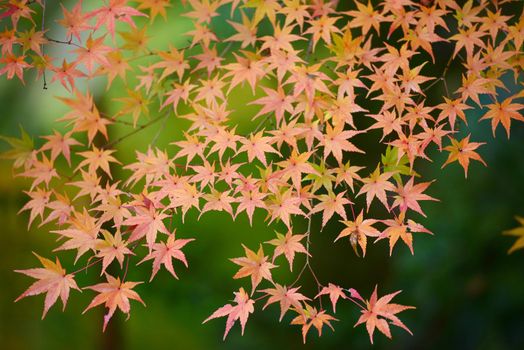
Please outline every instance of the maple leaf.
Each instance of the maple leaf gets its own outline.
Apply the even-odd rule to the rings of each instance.
[[[245,211],[249,219],[250,225],[252,225],[252,220],[254,212],[257,207],[260,208],[265,209],[266,205],[263,200],[267,195],[256,190],[250,190],[248,191],[242,191],[242,196],[239,200],[237,210],[235,214],[235,219],[241,212]]]
[[[293,154],[297,149],[297,136],[301,134],[307,130],[296,125],[297,121],[295,120],[287,124],[283,118],[280,126],[278,129],[269,131],[269,133],[273,135],[273,141],[276,145],[277,149],[281,149],[282,145],[285,143],[293,148],[292,157],[297,157],[299,154]]]
[[[107,89],[110,88],[114,80],[117,76],[125,82],[126,76],[127,71],[131,69],[129,62],[123,56],[121,51],[117,50],[113,50],[107,55],[108,65],[100,66],[94,75],[106,75],[108,83],[107,84]]]
[[[326,314],[324,310],[319,311],[315,308],[306,303],[306,308],[297,310],[299,314],[298,316],[294,318],[291,322],[292,325],[302,325],[302,332],[304,345],[306,342],[306,337],[309,330],[313,325],[317,330],[320,337],[322,333],[322,329],[324,324],[334,330],[331,324],[331,321],[339,321],[331,315]]]
[[[135,28],[131,28],[130,31],[126,32],[120,31],[118,32],[124,41],[121,47],[121,49],[125,50],[129,50],[135,53],[148,53],[148,48],[147,46],[149,38],[146,34],[147,27],[143,27],[142,29]]]
[[[249,139],[245,138],[240,139],[240,141],[243,145],[239,148],[238,153],[247,152],[248,160],[250,163],[256,158],[260,160],[264,166],[267,166],[266,153],[281,154],[271,146],[271,137],[264,136],[262,131],[255,134],[250,135]]]
[[[163,264],[166,268],[174,277],[178,279],[172,264],[172,259],[176,259],[182,262],[187,268],[188,264],[186,258],[181,249],[183,247],[188,243],[195,240],[193,239],[175,239],[175,231],[169,235],[166,242],[154,243],[152,246],[152,251],[137,264],[140,264],[145,261],[153,259],[153,271],[150,280],[151,282]]]
[[[42,49],[44,45],[48,43],[48,41],[45,36],[45,31],[35,31],[35,27],[30,30],[21,33],[18,41],[22,46],[23,53],[25,54],[29,49],[36,53],[39,57],[43,55]]]
[[[314,193],[322,187],[323,187],[327,190],[329,194],[332,192],[333,186],[333,181],[337,178],[335,178],[334,174],[336,170],[327,167],[325,161],[321,160],[320,164],[312,164],[312,165],[316,173],[311,173],[304,177],[304,181],[312,180],[312,185],[310,189],[310,193]]]
[[[354,180],[362,181],[362,179],[357,172],[365,168],[364,167],[358,166],[351,166],[349,161],[343,165],[339,166],[336,170],[336,184],[339,184],[343,181],[350,187],[353,192],[354,190]]]
[[[83,180],[68,183],[68,185],[74,186],[80,188],[80,190],[74,198],[81,197],[85,195],[89,195],[89,196],[92,201],[99,192],[100,178],[96,174],[90,173],[80,169],[80,173]]]
[[[207,319],[202,322],[205,323],[212,319],[218,318],[227,316],[225,332],[223,338],[224,340],[232,327],[237,320],[241,321],[240,322],[241,328],[241,334],[243,335],[245,326],[247,322],[249,315],[254,312],[254,300],[250,299],[248,294],[244,290],[243,288],[240,288],[238,292],[234,292],[235,297],[234,301],[236,305],[227,304],[218,309],[211,315]]]
[[[299,40],[304,40],[304,38],[292,33],[294,26],[295,25],[285,26],[281,28],[277,24],[274,28],[274,32],[273,35],[266,36],[259,38],[263,43],[260,49],[263,50],[268,49],[272,52],[285,51],[293,51],[292,42]]]
[[[329,45],[331,44],[331,37],[333,33],[339,33],[342,31],[334,25],[342,17],[329,17],[325,15],[317,19],[313,19],[308,21],[311,26],[302,34],[312,34],[312,46],[314,51],[316,45],[320,39],[323,39],[326,44]]]
[[[86,75],[75,67],[77,66],[76,62],[70,63],[64,59],[61,66],[52,66],[51,69],[54,73],[51,79],[51,83],[58,80],[66,90],[71,91],[75,90],[75,80]]]
[[[104,240],[97,240],[96,245],[96,249],[98,250],[97,257],[102,258],[102,266],[101,275],[105,273],[105,271],[114,259],[116,259],[122,268],[124,260],[126,254],[135,255],[127,246],[127,242],[122,239],[120,231],[118,229],[113,236],[109,231],[105,230],[101,230]]]
[[[57,220],[59,226],[65,224],[70,218],[75,209],[71,203],[70,199],[68,198],[67,194],[63,195],[55,191],[54,196],[55,194],[56,200],[50,202],[47,206],[51,211],[39,226],[41,226],[52,221]]]
[[[448,119],[452,131],[454,131],[456,118],[457,116],[461,119],[467,124],[467,122],[464,110],[473,108],[462,102],[462,99],[459,98],[454,100],[449,99],[444,96],[445,102],[440,104],[435,107],[442,110],[441,111],[437,119],[437,123],[444,119]]]
[[[126,23],[133,27],[136,26],[131,16],[143,16],[148,17],[145,14],[127,5],[128,0],[108,0],[105,6],[90,12],[86,14],[87,19],[96,18],[96,22],[93,28],[96,32],[103,24],[114,40],[115,34],[115,29],[116,21],[121,21]]]
[[[302,65],[294,67],[292,74],[286,82],[286,84],[293,83],[293,96],[297,97],[300,93],[304,92],[308,105],[311,107],[316,91],[324,93],[327,95],[333,95],[325,83],[331,80],[326,74],[320,71],[321,65],[316,63],[315,65],[309,66]]]
[[[132,227],[132,232],[128,240],[130,243],[138,240],[144,237],[146,238],[147,245],[150,250],[152,249],[156,240],[157,234],[159,232],[169,235],[169,233],[162,220],[167,217],[167,214],[163,212],[158,212],[156,208],[152,205],[148,208],[141,206],[135,206],[134,208],[136,215],[127,219],[121,224]]]
[[[366,193],[366,201],[368,211],[372,201],[376,196],[384,206],[388,209],[389,207],[387,200],[386,191],[394,191],[395,187],[388,179],[394,175],[394,172],[389,172],[381,173],[379,164],[373,173],[371,173],[369,177],[361,179],[364,184],[358,194],[358,196],[362,194]]]
[[[35,12],[29,6],[26,2],[20,1],[9,1],[9,3],[4,3],[0,4],[0,9],[6,9],[4,12],[0,13],[0,19],[7,17],[11,17],[11,20],[13,27],[16,27],[21,16],[32,20],[31,14]]]
[[[411,220],[407,220],[407,224],[405,221],[405,212],[401,211],[399,215],[393,219],[383,220],[381,222],[388,226],[380,235],[375,242],[384,238],[389,238],[390,253],[390,257],[394,247],[398,241],[399,237],[407,245],[410,250],[411,254],[414,254],[413,245],[413,241],[412,232],[425,233],[432,234],[431,232],[421,225]]]
[[[343,288],[337,285],[330,283],[329,282],[328,286],[324,286],[321,291],[317,294],[315,298],[318,298],[323,295],[329,295],[330,300],[332,304],[334,314],[336,311],[336,305],[339,298],[346,299],[347,299],[347,297],[345,293]]]
[[[349,22],[349,28],[356,28],[360,27],[363,33],[368,33],[372,26],[376,32],[380,32],[380,24],[384,19],[380,12],[381,11],[374,10],[370,0],[368,0],[368,4],[366,5],[355,1],[357,8],[358,9],[346,12],[345,13],[353,18]]]
[[[234,263],[241,266],[240,270],[232,277],[235,279],[251,276],[252,289],[251,294],[252,295],[259,283],[264,279],[272,282],[272,279],[270,270],[278,266],[268,262],[268,257],[264,255],[262,245],[259,246],[259,250],[256,253],[248,248],[244,245],[242,245],[245,251],[246,256],[244,257],[235,258],[229,259]]]
[[[168,176],[172,162],[168,157],[166,153],[157,148],[155,154],[155,150],[148,148],[148,152],[144,154],[137,151],[136,153],[138,162],[129,165],[123,168],[133,171],[133,174],[129,177],[128,182],[134,185],[143,178],[145,177],[146,185],[148,185],[154,181],[158,180],[164,176]]]
[[[372,226],[378,221],[374,219],[364,219],[362,210],[354,221],[342,220],[341,222],[348,226],[343,230],[342,230],[335,240],[335,242],[339,239],[348,236],[353,249],[358,257],[357,244],[358,243],[362,250],[364,257],[366,253],[367,240],[367,236],[372,237],[376,237],[380,236],[380,232],[376,228]]]
[[[204,53],[197,55],[193,57],[201,62],[191,71],[193,72],[197,71],[201,69],[206,69],[209,77],[211,76],[212,72],[221,66],[221,63],[224,58],[219,56],[215,47],[211,48],[205,47],[203,49]]]
[[[24,72],[24,69],[32,66],[25,61],[25,55],[17,56],[10,54],[7,55],[0,58],[0,63],[5,64],[0,70],[0,75],[6,74],[8,79],[12,79],[16,75],[23,84],[24,82],[23,76]]]
[[[120,281],[119,277],[116,278],[106,273],[107,283],[100,283],[95,285],[84,287],[84,289],[90,289],[99,293],[90,303],[83,312],[84,313],[90,309],[104,303],[105,307],[108,308],[108,312],[104,316],[103,330],[104,332],[109,321],[112,317],[117,308],[119,309],[129,317],[130,307],[130,299],[137,300],[145,306],[145,304],[138,294],[132,290],[134,287],[141,283],[141,282]]]
[[[266,303],[262,309],[264,310],[269,305],[274,303],[279,302],[280,306],[280,311],[279,323],[287,311],[292,307],[298,310],[302,309],[301,301],[311,300],[310,299],[297,291],[301,287],[293,288],[289,288],[276,283],[274,288],[270,288],[259,291],[265,293],[269,297]]]
[[[38,215],[42,221],[43,219],[44,211],[49,202],[52,192],[41,188],[37,188],[33,191],[24,192],[32,198],[20,209],[18,213],[26,210],[30,210],[30,215],[28,225],[28,229],[34,220]]]
[[[281,9],[281,5],[279,4],[278,0],[246,0],[244,7],[249,8],[255,8],[255,13],[253,17],[253,21],[254,25],[258,25],[261,20],[267,17],[274,27],[276,20],[276,13]]]
[[[69,132],[63,135],[58,132],[54,129],[54,135],[46,136],[42,137],[48,141],[39,149],[42,151],[51,150],[51,161],[53,161],[57,158],[59,154],[62,154],[69,164],[71,164],[70,155],[71,154],[70,147],[73,146],[83,145],[78,141],[71,137],[72,133],[73,132]]]
[[[299,51],[294,50],[292,51],[280,51],[272,53],[266,60],[268,63],[268,70],[272,72],[276,70],[276,74],[278,83],[281,84],[284,78],[287,73],[293,73],[298,63],[305,63],[299,56]]]
[[[79,41],[81,41],[81,32],[88,30],[92,28],[88,23],[88,19],[86,15],[82,11],[82,4],[83,0],[79,0],[72,9],[73,10],[69,11],[65,8],[63,4],[60,4],[63,12],[63,18],[56,21],[66,29],[66,37],[75,38]]]
[[[452,57],[454,58],[461,49],[465,48],[467,56],[470,57],[473,55],[475,47],[485,48],[485,45],[481,38],[485,33],[477,30],[476,26],[473,26],[466,29],[459,28],[459,32],[451,37],[450,36],[450,40],[456,41],[455,48],[454,52]]]
[[[424,153],[422,146],[422,141],[412,133],[407,136],[403,133],[398,134],[398,138],[391,142],[386,144],[393,146],[397,151],[397,162],[401,162],[400,161],[405,154],[409,163],[410,174],[412,171],[415,159],[418,157],[429,159]]]
[[[70,120],[74,125],[72,131],[77,132],[86,131],[88,138],[88,145],[90,145],[97,134],[100,133],[104,136],[106,140],[108,139],[107,130],[107,125],[112,123],[108,119],[102,118],[93,101],[93,96],[88,92],[84,95],[78,90],[74,90],[75,98],[58,97],[57,98],[73,110],[57,121],[63,121]]]
[[[69,239],[59,247],[55,249],[55,251],[64,250],[77,250],[77,254],[75,260],[75,262],[83,255],[90,250],[96,250],[97,238],[100,231],[100,225],[94,217],[90,216],[85,207],[84,208],[83,212],[75,212],[73,217],[69,219],[70,224],[69,228],[61,230],[51,231]]]
[[[124,97],[115,99],[117,101],[124,103],[124,105],[120,111],[118,112],[118,116],[122,115],[131,114],[133,118],[133,127],[136,127],[138,120],[140,116],[149,116],[149,110],[148,105],[150,101],[142,95],[142,93],[135,91],[127,90],[128,97]]]
[[[192,31],[186,33],[185,35],[192,37],[190,48],[194,47],[197,43],[204,47],[209,47],[212,41],[217,41],[219,40],[215,33],[211,30],[208,26],[200,24],[196,22],[194,24],[195,29]]]
[[[519,223],[521,225],[517,227],[510,230],[507,230],[503,232],[503,234],[508,235],[519,237],[517,239],[508,251],[508,255],[512,253],[516,250],[524,248],[524,217],[517,216],[516,219]]]
[[[199,23],[211,23],[212,18],[218,16],[217,9],[220,5],[220,1],[208,0],[189,0],[190,5],[194,10],[183,15],[195,19]]]
[[[447,160],[442,166],[442,168],[448,164],[457,161],[464,169],[466,179],[467,176],[470,159],[479,161],[486,166],[488,166],[481,157],[475,150],[479,147],[486,143],[480,142],[469,142],[470,135],[460,140],[460,141],[454,138],[450,138],[451,142],[451,145],[444,147],[444,150],[449,151],[450,153]]]
[[[374,290],[369,301],[366,301],[366,308],[362,307],[362,314],[354,327],[366,322],[366,328],[370,337],[370,340],[373,345],[373,335],[376,328],[389,338],[391,338],[391,334],[388,321],[393,325],[403,328],[410,334],[413,334],[396,315],[396,314],[409,309],[416,309],[412,306],[406,306],[398,304],[390,303],[393,298],[402,291],[399,291],[385,295],[380,298],[377,295],[377,285]]]
[[[184,218],[186,213],[190,208],[194,207],[199,208],[199,199],[201,194],[198,190],[195,185],[191,185],[186,182],[181,187],[174,190],[171,194],[171,206],[175,208],[178,207],[182,207],[182,222],[184,222]]]
[[[242,51],[243,57],[233,54],[236,59],[236,63],[231,63],[222,67],[229,71],[223,76],[223,80],[231,76],[232,78],[229,84],[229,88],[227,92],[229,94],[232,89],[237,85],[245,81],[248,82],[252,90],[253,94],[255,94],[255,88],[257,83],[265,74],[265,65],[258,55],[246,51]]]
[[[57,169],[54,167],[54,163],[43,154],[42,155],[42,160],[35,159],[31,164],[31,167],[25,171],[21,173],[16,175],[30,178],[33,178],[30,189],[31,190],[38,185],[43,182],[47,187],[53,178],[58,177]]]
[[[335,158],[339,164],[342,164],[343,151],[352,152],[365,153],[359,149],[347,140],[360,133],[359,131],[349,130],[344,131],[342,125],[332,127],[327,123],[325,133],[321,142],[324,147],[324,159],[326,159],[328,155],[332,153]]]
[[[170,0],[135,0],[138,4],[137,9],[140,10],[145,9],[150,11],[150,19],[152,23],[156,17],[156,16],[160,15],[167,21],[167,15],[166,8],[171,7]]]
[[[0,153],[0,158],[5,159],[10,159],[14,160],[13,166],[15,169],[23,166],[25,170],[28,170],[32,165],[35,159],[34,144],[33,140],[20,125],[20,138],[8,137],[0,135],[0,139],[8,143],[11,148],[10,150]]]
[[[278,125],[284,117],[285,112],[293,113],[294,109],[292,104],[293,98],[285,93],[282,87],[279,85],[276,90],[264,87],[261,88],[267,96],[262,97],[254,101],[250,102],[250,104],[255,104],[264,106],[261,109],[253,118],[270,113],[274,113],[276,120]]]
[[[280,255],[284,254],[289,263],[291,272],[294,258],[296,253],[303,253],[310,256],[309,252],[308,252],[300,241],[308,234],[297,234],[293,235],[291,231],[287,231],[286,235],[276,232],[277,238],[271,240],[266,242],[266,243],[274,245],[275,247],[272,260],[273,262]]]
[[[494,95],[494,89],[488,87],[487,85],[493,81],[486,78],[481,78],[472,74],[462,77],[462,85],[459,89],[458,88],[456,92],[461,94],[461,98],[463,102],[467,101],[470,97],[479,107],[483,105],[481,105],[479,95],[482,94],[487,94]]]
[[[393,176],[397,182],[402,182],[401,175],[410,175],[419,176],[413,169],[406,165],[409,163],[409,159],[407,155],[402,155],[401,150],[397,147],[392,147],[388,145],[384,154],[381,155],[381,162],[384,168],[383,171],[386,172],[392,172],[396,173]]]
[[[346,192],[344,191],[339,193],[335,195],[333,192],[329,191],[328,194],[322,194],[317,197],[320,201],[313,209],[312,213],[322,212],[322,227],[324,227],[334,214],[335,212],[341,216],[346,221],[346,215],[344,205],[353,204],[351,201],[345,198]]]
[[[406,123],[402,119],[397,117],[395,110],[390,111],[386,110],[378,114],[368,114],[367,116],[371,117],[371,118],[375,119],[375,123],[368,128],[371,129],[380,129],[382,132],[382,136],[381,141],[388,135],[394,131],[399,135],[402,131],[402,126]]]
[[[291,178],[293,184],[298,191],[301,187],[301,182],[302,174],[304,173],[308,174],[315,173],[315,171],[311,164],[308,161],[312,154],[312,152],[299,153],[294,149],[288,159],[277,163],[282,169],[282,180],[286,181]]]
[[[90,35],[85,42],[85,47],[80,47],[72,51],[77,54],[77,58],[74,65],[83,64],[87,69],[88,74],[91,74],[93,72],[94,64],[105,66],[109,65],[109,60],[108,62],[107,56],[113,49],[108,46],[103,44],[105,37],[105,35],[99,37],[95,39]]]
[[[290,220],[292,215],[305,215],[300,208],[301,201],[300,198],[293,194],[293,190],[289,189],[282,194],[278,193],[274,197],[269,199],[267,206],[268,212],[268,217],[270,217],[270,223],[274,221],[277,217],[286,225],[288,229],[291,229],[291,224]]]
[[[422,193],[430,186],[431,182],[421,183],[414,185],[414,177],[411,177],[409,181],[405,185],[399,184],[396,191],[395,200],[391,207],[392,209],[399,206],[400,210],[404,212],[409,208],[419,213],[425,217],[425,215],[417,201],[424,200],[428,200],[437,201],[439,200]]]
[[[248,46],[255,45],[257,38],[257,28],[256,24],[247,17],[244,11],[241,11],[242,20],[242,24],[241,24],[227,20],[227,22],[238,32],[224,40],[227,41],[240,41],[242,50]]]
[[[385,45],[388,51],[388,52],[382,55],[380,59],[385,62],[381,68],[385,72],[386,76],[394,74],[398,71],[399,67],[403,71],[410,70],[409,66],[409,62],[410,58],[418,52],[409,49],[407,44],[403,44],[400,49],[398,49],[390,45],[386,44]],[[372,88],[368,91],[371,92]]]
[[[66,274],[66,270],[62,268],[60,261],[56,257],[56,262],[54,263],[50,260],[42,257],[35,253],[33,253],[39,260],[43,267],[44,268],[35,268],[23,270],[15,270],[15,272],[21,273],[31,277],[37,279],[32,285],[15,300],[16,302],[25,297],[46,293],[42,318],[43,319],[46,315],[49,309],[55,304],[59,296],[63,305],[64,310],[68,300],[70,289],[74,289],[81,291],[75,282],[73,274]]]
[[[207,105],[217,104],[217,99],[225,100],[223,89],[226,83],[222,81],[222,79],[218,75],[213,78],[205,80],[200,80],[200,86],[197,90],[198,94],[194,98],[194,102],[197,102],[204,99]]]
[[[78,152],[78,154],[85,158],[77,167],[76,171],[77,170],[87,165],[89,173],[95,173],[97,169],[101,169],[112,179],[109,163],[111,162],[121,164],[118,160],[111,155],[111,154],[115,152],[114,150],[99,149],[93,145],[92,147],[92,151]]]
[[[301,32],[303,27],[305,20],[311,17],[308,11],[308,5],[301,3],[301,0],[283,0],[284,5],[279,12],[284,15],[285,19],[285,25],[289,25],[295,22],[297,23]]]
[[[492,38],[493,42],[495,42],[497,35],[499,31],[507,31],[508,27],[507,23],[513,16],[502,16],[500,7],[496,12],[490,11],[492,10],[487,10],[487,17],[480,18],[482,23],[479,30],[482,31],[488,31]]]
[[[236,199],[229,195],[230,191],[228,190],[223,192],[215,190],[216,189],[211,189],[211,193],[203,195],[203,199],[207,201],[206,202],[201,211],[200,217],[204,213],[208,211],[224,211],[233,216],[233,211],[231,203],[236,202]]]
[[[18,43],[16,42],[18,41],[17,36],[16,38],[17,33],[15,29],[10,30],[6,28],[3,32],[0,33],[0,39],[1,51],[2,55],[11,54],[13,54],[13,46]]]
[[[508,97],[502,103],[495,102],[497,103],[486,105],[489,111],[484,114],[479,120],[491,119],[492,125],[492,132],[495,137],[495,131],[499,123],[501,123],[506,131],[508,139],[510,135],[511,119],[519,120],[520,121],[524,121],[524,116],[518,111],[524,109],[524,104],[516,103],[511,103],[513,98],[514,97]]]
[[[182,79],[185,71],[191,67],[184,58],[184,50],[179,51],[174,47],[170,46],[170,52],[159,52],[158,56],[163,60],[151,66],[154,68],[162,68],[164,69],[160,78],[162,80],[173,73],[176,72],[180,80]]]

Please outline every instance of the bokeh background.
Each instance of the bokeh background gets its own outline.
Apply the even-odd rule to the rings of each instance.
[[[480,111],[472,111],[468,116],[468,128],[461,127],[463,136],[471,131],[474,140],[488,142],[479,150],[489,167],[472,163],[467,181],[457,163],[440,170],[446,156],[433,150],[429,153],[432,160],[419,169],[426,179],[436,179],[428,193],[441,201],[422,204],[428,218],[416,218],[436,235],[415,234],[415,256],[411,255],[405,246],[398,246],[390,258],[386,241],[371,246],[365,259],[356,257],[348,244],[332,244],[333,239],[341,228],[335,223],[329,225],[321,232],[318,218],[312,224],[312,263],[324,283],[335,281],[369,296],[375,284],[379,284],[379,295],[403,289],[395,301],[418,308],[403,313],[401,318],[413,332],[413,337],[398,328],[393,329],[393,341],[388,340],[381,334],[375,333],[375,349],[524,349],[524,250],[507,255],[514,238],[500,235],[502,231],[517,226],[513,215],[524,215],[524,123],[515,123],[509,140],[501,129],[493,137],[489,122],[478,122]],[[262,312],[260,303],[256,305],[256,313],[249,319],[243,338],[237,324],[223,342],[224,318],[200,325],[211,312],[233,298],[232,292],[249,282],[230,278],[238,268],[227,259],[243,255],[241,243],[253,248],[260,242],[273,238],[275,230],[264,223],[264,216],[257,211],[252,228],[243,214],[236,222],[221,213],[207,213],[198,221],[198,213],[190,212],[184,222],[174,222],[180,236],[197,238],[185,249],[190,267],[188,271],[179,264],[175,268],[181,280],[176,280],[162,270],[151,284],[145,283],[136,288],[148,307],[133,302],[131,316],[127,322],[118,311],[105,334],[101,330],[103,311],[101,307],[80,315],[94,294],[89,291],[72,293],[65,313],[56,304],[44,320],[40,320],[44,296],[27,298],[17,303],[12,302],[28,287],[32,280],[13,271],[37,265],[32,251],[51,258],[56,244],[49,225],[27,229],[28,213],[16,214],[26,201],[27,180],[13,177],[10,162],[1,160],[0,168],[0,349],[206,349],[266,349],[270,348],[305,349],[366,349],[371,347],[364,327],[352,328],[360,313],[350,302],[341,302],[337,308],[335,333],[326,328],[320,340],[314,330],[309,334],[307,344],[303,345],[299,327],[289,325],[291,314],[278,324],[278,308],[275,304]],[[67,111],[54,96],[65,96],[63,88],[55,83],[43,91],[41,82],[28,77],[26,85],[0,78],[0,134],[18,137],[21,124],[39,144],[39,136],[64,127],[53,122]],[[157,146],[164,147],[181,133],[185,123],[170,119],[165,125],[157,124],[119,144],[118,156],[129,161],[133,159],[135,150],[145,151],[149,141],[159,135]],[[168,43],[180,47],[188,41],[180,33],[191,30],[190,20],[180,16],[181,8],[177,4],[170,9],[170,22],[156,21],[148,32],[152,49],[165,49]],[[235,91],[230,101],[240,128],[250,128],[249,120],[241,117],[258,110],[244,106],[247,99],[252,98],[249,92]],[[108,113],[116,111],[119,106],[105,90],[105,81],[94,80],[91,84],[99,108]],[[139,268],[130,270],[129,280],[148,281],[151,266],[145,263]],[[59,14],[58,8],[48,6],[47,16],[51,35],[55,35],[53,21]],[[78,277],[80,286],[96,283],[96,271]],[[224,37],[232,34],[231,26],[218,22],[215,29]],[[437,84],[427,98],[436,102],[444,93]],[[117,126],[110,129],[111,137],[119,137],[130,130]],[[303,290],[312,294],[316,287],[306,274]],[[280,273],[279,278],[283,283],[293,281],[293,276]],[[427,75],[438,74],[442,67],[425,70]],[[72,262],[73,256],[66,253],[62,261],[67,265]],[[516,89],[509,77],[505,82],[510,89]],[[117,176],[126,177],[127,172],[116,169]],[[452,68],[450,80],[460,78]],[[295,260],[295,269],[303,263],[300,257]],[[373,146],[359,143],[359,147],[367,149]],[[376,163],[376,157],[361,162]],[[68,49],[53,45],[52,50]]]

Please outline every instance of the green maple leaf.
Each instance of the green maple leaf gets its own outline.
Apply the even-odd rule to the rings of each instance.
[[[34,145],[33,141],[30,136],[26,133],[24,129],[20,126],[21,135],[20,138],[10,137],[0,135],[0,139],[8,143],[12,148],[4,152],[0,153],[0,158],[14,160],[14,167],[17,168],[22,166],[32,155],[34,149]]]

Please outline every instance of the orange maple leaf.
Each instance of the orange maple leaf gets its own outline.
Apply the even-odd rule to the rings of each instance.
[[[213,314],[202,322],[205,323],[212,319],[223,317],[227,316],[225,332],[224,333],[223,339],[225,339],[230,330],[236,321],[236,319],[240,321],[242,335],[243,335],[245,326],[247,322],[249,315],[254,312],[254,300],[250,299],[248,294],[244,290],[243,288],[240,288],[238,292],[234,292],[235,296],[234,303],[235,301],[236,305],[227,304],[216,310]]]
[[[506,131],[508,139],[510,136],[511,119],[522,121],[524,121],[524,116],[518,111],[524,109],[524,104],[516,103],[512,103],[513,97],[509,97],[500,103],[497,102],[486,106],[490,110],[484,114],[479,120],[491,119],[492,129],[493,134],[495,137],[495,132],[497,127],[500,122]]]
[[[273,262],[279,256],[283,254],[288,261],[290,268],[291,272],[294,258],[296,253],[303,253],[310,256],[304,246],[300,241],[306,237],[306,234],[297,234],[293,235],[291,231],[287,231],[286,235],[276,232],[277,238],[271,240],[266,242],[275,246],[275,248],[272,260]]]
[[[274,288],[270,288],[259,291],[265,293],[269,297],[266,303],[263,308],[263,310],[269,305],[274,303],[279,302],[281,311],[279,321],[281,321],[284,315],[289,309],[292,305],[297,310],[302,308],[300,301],[310,300],[309,298],[298,292],[299,287],[295,288],[289,288],[276,283]]]
[[[51,306],[55,304],[60,295],[64,310],[68,300],[69,294],[71,288],[81,291],[78,287],[74,279],[72,274],[66,274],[66,271],[62,267],[57,257],[55,264],[50,260],[39,256],[38,254],[34,253],[34,254],[40,261],[44,268],[35,268],[23,270],[15,270],[15,272],[21,273],[39,280],[34,283],[14,301],[16,302],[25,297],[46,293],[42,318],[43,320]]]
[[[159,270],[162,264],[174,277],[178,279],[173,267],[172,260],[173,258],[179,260],[187,267],[188,265],[186,258],[181,249],[183,247],[188,243],[195,240],[193,239],[175,239],[175,232],[171,233],[166,242],[154,243],[152,246],[152,251],[138,263],[140,264],[145,261],[153,259],[153,271],[150,280],[151,282]]]
[[[315,298],[318,298],[323,295],[329,295],[330,300],[332,304],[334,314],[336,311],[336,305],[339,298],[346,299],[347,299],[347,297],[345,293],[343,288],[337,285],[330,283],[329,282],[328,286],[324,286],[321,291],[317,294]]]
[[[482,145],[486,143],[482,142],[469,142],[470,135],[469,135],[461,140],[460,141],[454,138],[450,138],[452,144],[443,149],[450,152],[447,160],[442,166],[442,168],[448,164],[457,161],[464,169],[466,179],[469,165],[471,159],[476,160],[487,166],[485,162],[481,157],[475,150]]]
[[[304,345],[306,342],[306,337],[309,330],[312,326],[316,328],[318,332],[319,336],[321,336],[324,324],[334,330],[331,324],[331,321],[339,321],[332,316],[328,314],[323,310],[319,311],[315,308],[306,303],[306,309],[295,310],[300,314],[291,321],[291,325],[302,325],[302,332]]]
[[[370,340],[373,345],[373,335],[375,328],[388,337],[391,338],[391,333],[387,319],[394,325],[403,328],[410,334],[413,334],[396,315],[398,313],[410,309],[416,309],[412,306],[406,306],[389,302],[402,291],[398,291],[378,298],[377,293],[377,285],[374,290],[369,301],[366,301],[366,308],[362,307],[362,314],[355,325],[355,327],[362,323],[366,323],[366,328],[370,337]]]
[[[362,210],[354,221],[342,220],[341,222],[345,224],[346,228],[342,230],[335,240],[335,242],[339,239],[348,236],[351,244],[358,257],[357,244],[358,243],[362,250],[364,257],[366,253],[367,240],[367,236],[372,237],[376,237],[380,236],[380,232],[373,225],[378,221],[374,219],[364,219]]]
[[[104,316],[103,330],[104,332],[109,321],[112,317],[117,308],[126,314],[129,319],[130,305],[130,299],[136,300],[140,302],[145,306],[145,304],[138,294],[132,290],[134,287],[141,283],[141,282],[120,281],[119,277],[115,278],[106,273],[107,283],[101,283],[94,285],[85,287],[84,289],[90,289],[99,293],[90,303],[83,312],[84,313],[90,309],[104,303],[106,308],[108,308],[108,312]]]
[[[244,257],[235,258],[229,259],[234,263],[241,266],[240,270],[232,277],[235,279],[251,276],[252,289],[251,294],[253,293],[260,282],[264,279],[272,282],[272,278],[270,270],[278,266],[268,262],[268,257],[264,255],[262,245],[259,246],[259,250],[256,253],[248,248],[244,245],[242,245],[245,251],[246,256]]]

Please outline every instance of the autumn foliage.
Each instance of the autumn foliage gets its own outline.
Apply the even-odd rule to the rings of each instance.
[[[20,210],[27,214],[28,225],[45,225],[58,243],[52,253],[54,261],[35,254],[42,266],[17,271],[36,280],[18,299],[45,293],[43,317],[60,298],[64,308],[70,296],[91,299],[84,312],[101,305],[107,309],[103,322],[104,329],[117,309],[128,315],[140,303],[145,304],[135,289],[142,282],[127,280],[127,271],[142,263],[151,267],[150,281],[161,272],[177,277],[176,270],[190,266],[183,252],[206,237],[177,230],[171,219],[195,210],[206,221],[205,212],[220,211],[234,218],[245,215],[251,223],[255,213],[263,213],[275,238],[255,246],[239,246],[238,256],[230,259],[233,276],[240,283],[232,301],[217,309],[205,321],[226,317],[224,339],[238,320],[243,334],[248,318],[268,307],[280,308],[280,320],[291,313],[290,323],[301,327],[304,343],[312,327],[319,332],[334,327],[337,302],[352,302],[361,313],[355,325],[365,324],[372,343],[375,329],[391,339],[390,324],[411,332],[397,314],[414,307],[391,303],[400,291],[380,296],[372,279],[368,300],[353,288],[325,281],[309,262],[314,256],[310,243],[312,218],[318,217],[323,228],[331,221],[340,221],[344,227],[340,232],[324,232],[322,236],[362,257],[374,247],[368,243],[388,244],[390,256],[403,244],[414,254],[414,234],[433,234],[423,226],[425,201],[436,201],[439,194],[430,192],[433,179],[422,178],[417,169],[444,152],[442,167],[462,167],[467,177],[471,162],[483,163],[481,140],[467,130],[472,115],[491,123],[494,136],[500,125],[509,138],[512,123],[523,121],[524,18],[521,5],[512,1],[388,0],[370,2],[327,0],[181,0],[116,0],[63,2],[59,21],[45,20],[46,0],[0,0],[0,76],[27,84],[60,84],[64,91],[58,98],[70,111],[56,120],[64,131],[32,139],[23,129],[20,136],[1,137],[11,147],[2,156],[13,160],[14,175],[27,178],[27,202]],[[174,15],[191,19],[192,30],[172,35],[187,37],[187,44],[151,49],[148,31],[156,21],[172,21],[172,6],[183,11]],[[187,127],[167,145],[157,145],[157,139],[140,140],[142,129],[182,120]],[[107,89],[121,96],[114,99],[120,111],[109,115],[97,103],[91,82],[102,78]],[[137,138],[136,159],[130,163],[118,157],[118,146],[126,138]],[[256,114],[231,108],[230,102],[238,92],[251,97],[247,105],[257,107]],[[100,279],[96,285],[78,286],[74,275],[87,271]],[[310,293],[300,283],[308,275],[314,278],[318,291]],[[276,269],[290,269],[293,278],[287,282],[275,279]],[[70,250],[77,254],[73,263],[60,262],[60,252]],[[127,127],[127,133],[119,137],[111,136],[114,125]],[[222,21],[230,30],[230,36],[213,29]],[[296,263],[297,254],[305,258]]]

